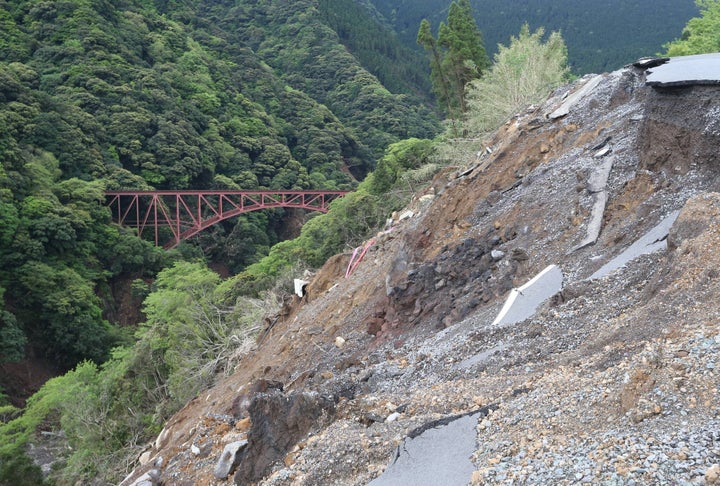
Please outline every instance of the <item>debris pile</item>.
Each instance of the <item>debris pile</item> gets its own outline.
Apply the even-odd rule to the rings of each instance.
[[[545,104],[519,114],[496,133],[476,166],[439,173],[432,187],[433,197],[410,208],[412,216],[394,221],[393,230],[378,235],[355,254],[336,255],[305,284],[306,293],[270,328],[235,373],[192,401],[171,420],[126,485],[143,475],[152,483],[155,470],[164,483],[295,485],[340,484],[396,484],[421,469],[409,461],[409,471],[403,471],[405,448],[435,434],[449,433],[448,446],[427,459],[455,469],[458,484],[630,484],[667,483],[718,484],[720,472],[720,177],[720,86],[710,83],[648,84],[647,69],[658,75],[676,60],[643,62],[612,73],[586,77],[551,94]],[[445,453],[457,445],[462,466],[449,463]]]

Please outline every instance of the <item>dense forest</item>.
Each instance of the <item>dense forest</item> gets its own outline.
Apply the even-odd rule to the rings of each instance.
[[[42,484],[44,479],[23,452],[41,424],[63,432],[68,441],[67,456],[55,472],[63,484],[84,483],[92,477],[112,483],[175,410],[235,364],[267,311],[276,309],[291,270],[320,266],[330,255],[361,243],[445,163],[461,164],[462,158],[449,160],[441,151],[453,144],[451,129],[441,134],[440,113],[454,117],[452,125],[483,136],[522,107],[545,97],[549,89],[569,79],[568,56],[574,49],[559,33],[517,25],[491,63],[480,43],[491,44],[482,21],[474,22],[469,0],[456,0],[425,24],[423,52],[415,44],[424,11],[402,7],[402,2],[301,0],[293,1],[106,0],[0,1],[0,483]],[[206,231],[172,251],[161,250],[111,222],[103,191],[122,188],[143,189],[355,189],[332,204],[329,214],[306,218],[299,237],[285,240],[280,230],[293,215],[280,210],[250,213]],[[673,48],[683,53],[698,52],[693,32],[708,32],[704,23],[691,23]],[[41,383],[24,381],[38,369],[56,377],[24,401]],[[391,29],[406,22],[400,33],[413,41],[403,46]],[[519,85],[526,91],[520,99],[508,100],[506,94]],[[431,93],[449,94],[434,107]],[[438,38],[431,30],[448,16]],[[211,265],[233,276],[223,280]],[[531,74],[536,84],[529,89],[525,77]],[[426,56],[435,49],[436,64]],[[665,43],[681,33],[664,36]]]
[[[330,24],[354,39],[352,28],[367,33],[375,21],[361,9],[351,24],[327,2],[319,10],[317,2],[243,2],[67,0],[52,2],[28,1],[0,2],[0,320],[0,364],[28,356],[47,361],[60,372],[87,358],[102,363],[112,346],[130,338],[118,325],[122,318],[120,299],[134,279],[150,279],[161,269],[182,256],[221,261],[232,274],[261,258],[277,240],[286,215],[282,210],[252,213],[215,227],[175,254],[161,251],[111,223],[102,191],[121,188],[194,189],[223,188],[263,189],[351,189],[372,169],[388,144],[410,137],[432,137],[438,130],[437,116],[421,102],[429,90],[416,64],[401,61],[403,49],[389,33],[382,38],[383,51],[375,56],[373,65],[394,67],[376,70],[396,92],[390,91],[349,52]],[[355,40],[351,46],[360,53],[373,51],[378,47]],[[12,388],[11,373],[3,373],[2,385]]]
[[[692,0],[626,1],[622,0],[590,1],[564,0],[560,1],[530,0],[519,2],[509,2],[501,0],[471,0],[478,26],[483,34],[485,45],[491,57],[495,53],[498,44],[506,44],[511,36],[517,34],[524,23],[528,23],[531,30],[542,27],[549,31],[560,31],[567,44],[569,64],[574,74],[610,72],[643,56],[651,56],[663,51],[663,45],[670,40],[680,36],[683,28],[690,18],[698,15],[698,8]],[[397,32],[399,37],[409,46],[414,44],[420,22],[426,17],[435,28],[445,19],[449,2],[445,0],[361,0],[362,5],[369,2]]]

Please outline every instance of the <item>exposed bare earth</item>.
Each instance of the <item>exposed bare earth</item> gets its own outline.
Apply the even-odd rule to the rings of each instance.
[[[134,477],[158,464],[163,484],[363,485],[382,473],[407,434],[434,421],[491,406],[494,410],[479,421],[472,484],[718,484],[720,473],[720,193],[720,87],[698,86],[661,91],[645,86],[643,70],[629,68],[603,76],[597,87],[559,120],[545,117],[563,102],[563,95],[580,87],[587,79],[557,91],[544,105],[518,116],[501,129],[491,143],[492,151],[473,170],[443,173],[434,181],[434,198],[418,198],[410,207],[416,215],[396,224],[392,232],[380,235],[352,277],[343,278],[349,255],[335,256],[315,276],[306,299],[297,303],[266,334],[233,375],[192,401],[169,422]],[[491,326],[510,289],[520,286],[551,263],[560,266],[565,278],[563,290],[543,305],[532,318],[510,326]],[[625,249],[674,210],[682,210],[668,237],[668,249],[639,257],[620,270],[593,281],[586,278]],[[601,230],[597,243],[572,251],[585,237],[595,198],[588,187],[590,176],[609,157],[613,157]],[[227,479],[216,479],[212,473],[226,443],[242,439],[249,441]]]

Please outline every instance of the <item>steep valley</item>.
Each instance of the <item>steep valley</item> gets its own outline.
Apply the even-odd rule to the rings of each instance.
[[[191,401],[171,419],[123,484],[164,484],[363,485],[378,477],[401,453],[407,439],[471,413],[476,423],[476,445],[468,484],[718,484],[720,473],[720,327],[720,252],[719,86],[693,83],[672,87],[648,86],[646,67],[628,66],[615,72],[582,78],[553,92],[542,105],[529,108],[505,123],[470,167],[448,167],[382,232],[366,245],[368,250],[354,272],[346,276],[351,253],[334,256],[312,278],[304,298],[296,298],[262,333],[252,351],[230,376]],[[562,272],[562,288],[524,320],[496,323],[506,298],[551,264]],[[601,277],[593,275],[664,221],[669,227],[649,245]]]

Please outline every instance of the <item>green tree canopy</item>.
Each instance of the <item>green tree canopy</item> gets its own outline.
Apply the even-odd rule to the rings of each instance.
[[[720,0],[696,0],[696,3],[700,10],[701,16],[689,20],[682,33],[681,37],[665,45],[667,56],[680,56],[696,54],[711,53],[720,51]]]
[[[530,104],[537,103],[546,97],[551,89],[567,81],[569,77],[569,70],[567,64],[567,49],[560,33],[553,32],[543,41],[544,29],[540,28],[532,33],[526,23],[517,37],[512,37],[509,46],[500,45],[492,67],[483,78],[469,82],[468,93],[467,131],[474,135],[486,133],[496,129],[508,118]]]
[[[451,3],[446,23],[440,23],[437,40],[432,35],[429,22],[425,18],[421,23],[417,40],[431,55],[431,79],[435,93],[451,117],[455,118],[466,111],[465,86],[472,80],[481,77],[489,62],[483,43],[481,34],[475,22],[469,0],[458,0]]]

